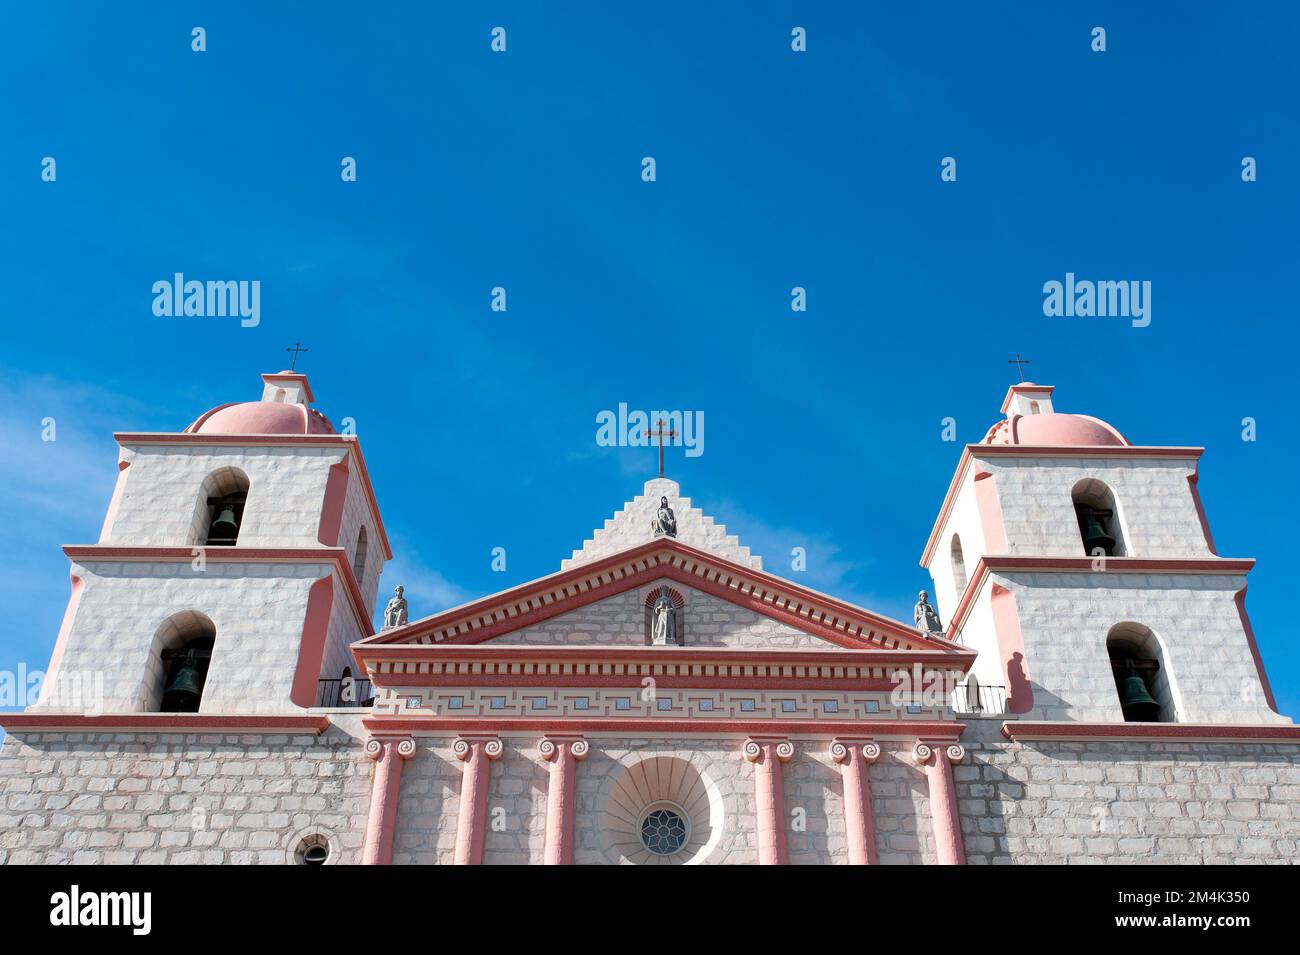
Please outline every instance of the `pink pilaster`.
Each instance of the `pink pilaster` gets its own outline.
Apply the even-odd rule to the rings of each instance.
[[[954,783],[950,764],[961,761],[965,754],[964,748],[957,743],[932,745],[918,740],[912,751],[913,758],[926,772],[930,811],[938,863],[949,865],[966,864]]]
[[[503,749],[501,741],[494,737],[463,737],[457,739],[453,747],[455,755],[464,762],[454,860],[456,865],[477,865],[483,862],[490,762],[501,756]]]
[[[793,757],[793,745],[787,740],[763,739],[748,739],[743,746],[743,757],[755,766],[755,805],[759,847],[759,863],[767,865],[785,864],[787,857],[784,812],[784,802],[781,764]]]
[[[573,863],[573,834],[576,773],[576,763],[585,758],[589,750],[586,740],[579,738],[546,737],[539,744],[540,756],[550,764],[548,782],[544,863],[548,865],[569,865]]]
[[[413,756],[417,750],[411,737],[371,737],[365,744],[364,750],[368,758],[376,761],[363,852],[362,863],[369,865],[387,865],[391,863],[393,842],[397,813],[402,763]]]
[[[831,759],[840,766],[843,785],[847,843],[850,864],[857,865],[876,864],[877,860],[871,792],[868,766],[880,756],[880,746],[871,740],[835,740],[831,743],[830,751]]]

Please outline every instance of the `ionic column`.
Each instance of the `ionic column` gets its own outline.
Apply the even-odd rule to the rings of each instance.
[[[958,743],[933,745],[918,741],[911,750],[914,760],[923,767],[926,774],[931,818],[938,862],[947,865],[965,865],[965,856],[955,789],[950,763],[959,762],[965,755],[965,749]]]
[[[787,857],[784,817],[784,803],[781,764],[793,757],[794,747],[788,740],[764,740],[748,739],[743,746],[743,757],[755,765],[755,795],[759,848],[759,863],[766,865],[785,864]]]
[[[589,749],[587,741],[581,738],[548,738],[543,739],[539,745],[539,751],[543,759],[550,763],[549,770],[544,851],[544,863],[548,865],[572,865],[574,852],[574,815],[576,763],[587,756]]]
[[[461,737],[453,745],[453,753],[464,762],[454,860],[456,865],[477,865],[482,863],[484,847],[490,761],[499,758],[504,750],[500,739],[493,737]]]
[[[415,741],[409,737],[370,737],[365,744],[364,751],[367,757],[377,762],[372,782],[372,792],[367,821],[362,863],[368,865],[391,865],[392,850],[400,787],[402,764],[416,753]]]
[[[877,863],[872,802],[868,766],[880,756],[881,750],[878,744],[869,740],[835,740],[830,745],[830,756],[840,767],[843,786],[847,842],[850,865],[871,865]]]

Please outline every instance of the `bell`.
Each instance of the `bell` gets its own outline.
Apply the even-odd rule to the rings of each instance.
[[[1092,557],[1099,548],[1106,555],[1111,555],[1115,546],[1115,539],[1107,533],[1101,522],[1094,513],[1089,513],[1087,518],[1084,539],[1085,551]]]
[[[237,538],[239,528],[232,506],[226,505],[211,526],[209,533],[209,539],[225,540],[226,539],[233,540]]]
[[[1154,722],[1159,721],[1160,705],[1149,693],[1142,677],[1136,673],[1131,672],[1124,679],[1121,701],[1122,710],[1126,720],[1132,722]]]
[[[164,693],[161,706],[162,712],[198,712],[202,690],[201,679],[198,665],[192,656],[186,656]]]

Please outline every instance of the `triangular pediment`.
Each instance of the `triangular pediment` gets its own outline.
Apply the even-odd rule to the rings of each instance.
[[[647,596],[656,588],[669,587],[707,612],[686,617],[685,646],[744,647],[755,649],[836,649],[970,652],[946,640],[921,633],[903,623],[699,549],[681,541],[662,537],[365,639],[357,647],[496,643],[539,646],[570,634],[591,645],[635,645],[642,630],[642,611]]]

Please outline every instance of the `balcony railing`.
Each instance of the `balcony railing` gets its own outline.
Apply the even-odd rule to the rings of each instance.
[[[1006,694],[1005,687],[998,685],[983,685],[971,684],[957,686],[950,696],[950,707],[955,715],[966,715],[970,716],[989,715],[993,716],[1006,714]]]
[[[340,679],[322,679],[318,681],[317,706],[325,708],[368,707],[373,705],[373,693],[371,683],[368,679],[361,679],[348,677]]]

